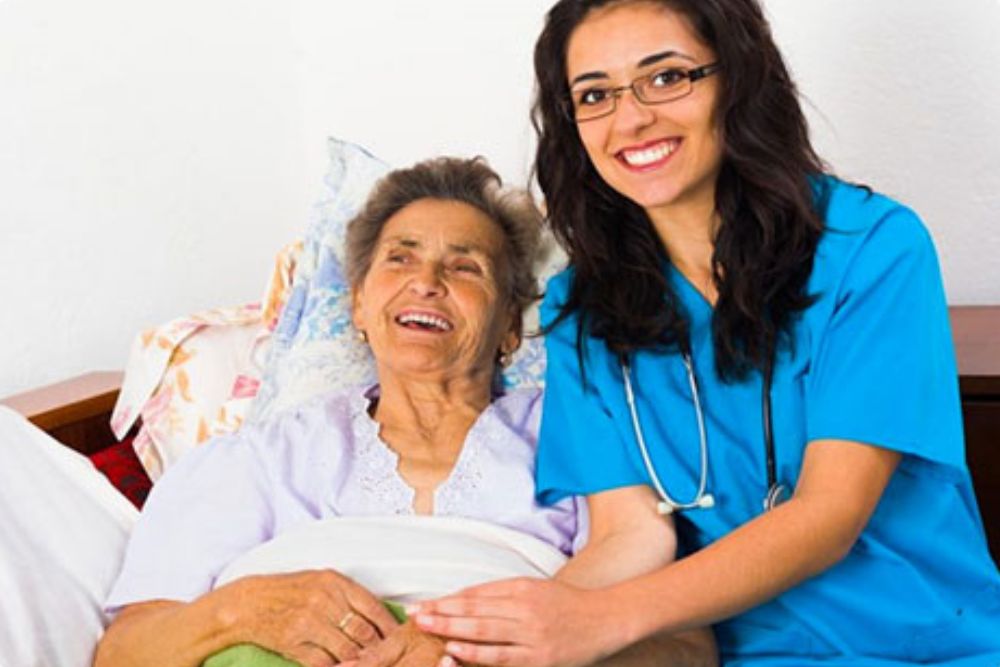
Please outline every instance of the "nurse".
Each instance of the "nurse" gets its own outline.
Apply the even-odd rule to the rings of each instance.
[[[590,543],[573,561],[580,572],[642,571],[644,533],[652,522],[672,522],[689,555],[649,573],[589,591],[555,582],[513,581],[484,586],[422,606],[417,621],[423,629],[450,637],[448,651],[463,662],[510,665],[583,665],[645,637],[714,623],[722,660],[726,665],[1000,665],[1000,578],[987,550],[964,455],[956,372],[940,271],[929,234],[913,211],[884,196],[834,178],[815,154],[793,84],[757,0],[558,1],[536,46],[538,151],[536,167],[552,226],[570,256],[570,268],[549,284],[544,307],[549,363],[537,473],[540,498],[548,504],[572,494],[587,494],[592,522]]]

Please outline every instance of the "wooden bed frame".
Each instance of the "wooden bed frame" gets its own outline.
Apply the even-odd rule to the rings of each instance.
[[[87,456],[117,441],[110,428],[110,417],[123,381],[123,373],[118,371],[101,371],[88,373],[57,383],[0,400],[0,404],[6,405],[25,416],[34,424],[64,444]]]
[[[950,308],[950,313],[959,369],[968,462],[994,560],[1000,563],[1000,306],[957,306]],[[116,441],[109,427],[110,416],[123,378],[122,372],[109,371],[91,373],[4,399],[0,402],[17,411],[61,442],[84,454],[90,454]]]

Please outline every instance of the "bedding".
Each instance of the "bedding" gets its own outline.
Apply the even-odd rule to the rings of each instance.
[[[543,578],[552,576],[566,561],[567,556],[551,544],[527,533],[478,520],[461,517],[409,515],[385,517],[335,517],[306,523],[252,549],[225,567],[216,580],[216,588],[240,578],[257,574],[275,574],[314,569],[331,568],[351,578],[381,598],[403,604],[445,595],[460,589],[503,578],[523,576]]]
[[[163,325],[141,332],[134,340],[126,369],[124,382],[112,415],[111,424],[116,437],[123,440],[141,417],[141,427],[132,444],[149,477],[155,481],[184,454],[214,436],[233,432],[238,429],[257,391],[273,328],[288,292],[292,272],[302,244],[293,242],[278,254],[262,303],[214,309],[176,319]]]
[[[129,437],[122,441],[111,444],[90,455],[89,459],[98,470],[105,475],[112,485],[126,497],[137,509],[141,509],[152,487],[152,482],[133,449],[133,439]]]
[[[303,525],[251,550],[224,569],[215,586],[220,586],[245,576],[283,573],[311,569],[332,568],[350,577],[390,603],[404,603],[441,596],[466,587],[508,577],[552,577],[566,560],[566,556],[553,546],[528,534],[472,519],[428,516],[332,518]],[[287,667],[298,664],[255,646],[239,645],[218,653],[206,662],[204,667]]]
[[[356,340],[350,320],[350,295],[343,272],[343,241],[347,223],[360,211],[374,185],[389,169],[388,165],[360,146],[331,137],[328,141],[329,166],[323,181],[323,190],[314,207],[304,240],[302,253],[296,266],[289,296],[275,329],[272,348],[264,370],[259,392],[251,409],[251,419],[258,421],[328,390],[375,382],[374,368],[366,346]]]
[[[117,573],[129,534],[139,513],[85,457],[63,446],[15,412],[0,405],[0,445],[4,454],[0,471],[0,660],[0,664],[12,667],[31,666],[86,667],[91,664],[93,650],[107,620],[102,607]]]

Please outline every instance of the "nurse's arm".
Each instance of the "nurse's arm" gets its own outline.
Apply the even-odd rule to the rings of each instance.
[[[557,580],[582,588],[592,589],[611,585],[664,567],[675,559],[677,543],[674,523],[671,517],[665,517],[656,512],[657,498],[648,486],[631,486],[593,494],[587,498],[591,529],[587,543],[556,575]],[[659,667],[709,667],[718,664],[713,633],[708,627],[676,633],[661,633],[632,645],[609,658],[606,664],[624,667],[649,665]]]
[[[453,638],[446,647],[449,653],[469,663],[513,665],[583,664],[655,635],[701,628],[754,607],[832,566],[846,555],[866,525],[901,457],[898,453],[865,444],[839,440],[820,440],[808,444],[795,494],[789,501],[755,518],[697,552],[647,573],[594,591],[557,582],[518,581],[489,584],[423,605],[415,621],[426,631]],[[574,566],[593,573],[607,573],[621,553],[608,553],[598,544]],[[655,502],[632,493],[627,507],[613,520],[630,522],[639,502],[653,508]]]
[[[709,546],[660,570],[605,589],[608,604],[618,609],[636,610],[621,620],[621,636],[624,641],[664,631],[675,631],[703,626],[730,617],[773,598],[797,584],[828,569],[846,556],[866,525],[900,459],[900,453],[853,441],[817,440],[807,446],[798,485],[791,500],[741,526]]]

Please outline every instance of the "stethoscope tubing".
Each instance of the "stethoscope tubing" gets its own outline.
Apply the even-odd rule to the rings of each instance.
[[[658,509],[661,514],[668,514],[683,510],[710,507],[714,505],[714,497],[706,492],[707,487],[708,465],[707,432],[696,379],[693,369],[693,364],[689,355],[685,352],[682,356],[686,370],[695,410],[699,434],[700,462],[700,471],[698,489],[693,499],[688,502],[679,502],[669,495],[656,471],[647,447],[639,418],[631,376],[631,367],[626,357],[621,358],[621,367],[634,435],[648,475],[661,500]]]
[[[648,449],[640,422],[631,373],[631,365],[626,355],[621,355],[619,360],[634,436],[649,478],[661,501],[658,505],[658,511],[663,514],[695,509],[707,509],[715,506],[714,496],[707,492],[708,472],[708,442],[703,409],[692,359],[688,352],[682,352],[681,356],[687,375],[698,426],[700,466],[698,488],[694,497],[689,502],[680,502],[669,495],[657,472]],[[787,488],[777,482],[777,467],[773,431],[771,397],[773,366],[771,361],[764,371],[761,403],[765,456],[767,490],[763,500],[763,510],[768,512],[787,497]]]

